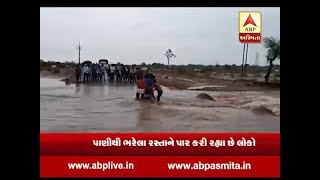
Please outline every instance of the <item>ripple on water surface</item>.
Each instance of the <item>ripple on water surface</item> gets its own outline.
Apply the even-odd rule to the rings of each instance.
[[[118,85],[114,83],[111,85],[107,83],[95,85],[91,84],[71,85],[68,86],[63,82],[56,79],[40,78],[40,125],[41,131],[59,132],[68,131],[80,131],[84,132],[107,131],[130,132],[142,131],[149,132],[157,132],[164,131],[181,132],[185,131],[189,132],[200,131],[223,132],[280,132],[280,99],[277,92],[272,93],[256,92],[206,92],[217,101],[198,100],[196,96],[201,91],[178,91],[170,90],[164,87],[164,92],[161,104],[152,103],[148,101],[135,101],[134,98],[136,90],[134,85],[124,84]],[[265,107],[265,109],[273,109],[269,113],[259,109],[259,107]],[[278,116],[275,116],[276,112],[278,111]]]

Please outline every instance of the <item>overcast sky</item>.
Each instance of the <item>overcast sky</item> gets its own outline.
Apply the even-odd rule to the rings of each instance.
[[[44,60],[50,60],[63,62],[72,60],[77,62],[78,56],[76,49],[76,44],[81,40],[83,48],[81,60],[89,60],[96,62],[100,59],[107,59],[112,62],[120,62],[126,64],[140,64],[142,61],[148,64],[153,62],[162,63],[168,63],[164,54],[169,47],[175,53],[177,57],[172,59],[172,64],[197,64],[214,65],[217,63],[221,65],[228,64],[241,64],[242,58],[243,46],[238,39],[238,11],[260,11],[262,15],[262,37],[272,36],[280,38],[280,8],[40,8],[40,58]],[[266,51],[261,44],[249,44],[248,61],[249,64],[256,64],[256,56],[258,53],[258,65],[266,65]]]

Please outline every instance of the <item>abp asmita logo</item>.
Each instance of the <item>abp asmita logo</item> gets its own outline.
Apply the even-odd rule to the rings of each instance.
[[[262,28],[261,23],[262,19],[261,14],[260,12],[239,12],[239,38],[240,42],[245,43],[261,43],[261,34]]]

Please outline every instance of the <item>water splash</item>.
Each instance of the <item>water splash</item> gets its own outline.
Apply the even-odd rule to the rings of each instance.
[[[276,116],[280,116],[280,98],[273,97],[267,96],[260,96],[262,95],[257,96],[251,95],[222,95],[220,96],[215,96],[216,100],[221,102],[235,106],[235,107],[247,109],[257,112],[261,111],[260,110],[265,112],[269,112]]]
[[[199,91],[195,92],[191,91],[178,91],[166,89],[172,95],[166,99],[168,104],[175,105],[183,106],[204,107],[226,107],[241,108],[254,111],[255,113],[262,111],[267,112],[276,116],[280,116],[280,98],[276,93],[272,96],[263,92],[219,92]],[[195,98],[200,94],[205,94],[213,98],[216,102],[200,99]]]

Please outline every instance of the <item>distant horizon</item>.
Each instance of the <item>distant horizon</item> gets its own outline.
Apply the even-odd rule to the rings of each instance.
[[[232,66],[233,65],[240,66],[243,64],[170,64],[170,66],[183,66],[192,65],[209,66],[217,66],[215,65],[223,66],[228,65]],[[67,63],[71,63],[78,64],[78,61],[57,61],[49,60],[39,59],[42,60],[45,62],[56,62],[54,63],[58,62],[63,64]],[[258,66],[262,67],[269,66],[268,64],[264,65],[248,64],[251,66]],[[160,64],[164,65],[168,65],[164,63],[153,62],[153,63],[146,63],[146,65],[152,65],[154,63]],[[116,64],[119,62],[112,62],[108,60],[109,62],[107,63],[112,64]],[[140,63],[131,63],[133,64],[140,65],[146,62],[142,62]],[[275,66],[280,66],[280,63],[274,63]],[[84,60],[82,61],[80,62],[82,63],[86,61],[90,61],[91,60]],[[93,63],[98,63],[99,60],[96,62],[91,61]],[[279,60],[278,62],[280,62]]]
[[[238,35],[238,15],[239,11],[259,11],[262,15],[262,38],[267,37],[274,37],[280,39],[280,8],[274,8],[269,7],[265,8],[40,8],[40,59],[60,62],[69,61],[73,61],[77,62],[78,56],[76,46],[80,39],[82,46],[81,57],[82,61],[89,60],[96,63],[100,59],[107,59],[113,62],[121,62],[124,64],[140,64],[144,62],[148,64],[156,63],[167,64],[167,60],[164,54],[166,50],[170,48],[177,57],[171,59],[170,64],[183,65],[192,64],[215,65],[233,64],[241,65],[243,49],[243,44],[239,42]],[[248,59],[248,64],[253,65],[257,64],[261,66],[267,65],[266,54],[267,50],[262,44],[249,44]],[[277,59],[275,63],[280,64]]]

